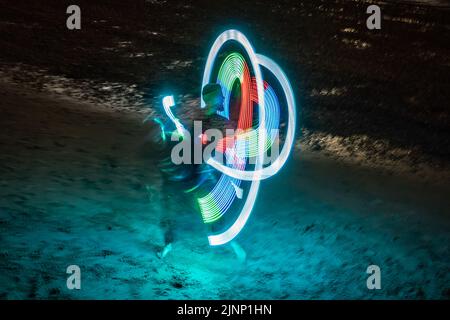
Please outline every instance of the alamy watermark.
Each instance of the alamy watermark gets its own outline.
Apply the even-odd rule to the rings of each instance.
[[[200,164],[205,163],[211,158],[222,164],[238,164],[242,163],[255,164],[262,159],[262,165],[268,165],[275,161],[279,155],[279,130],[275,129],[262,131],[257,129],[242,130],[226,129],[224,135],[222,130],[212,128],[202,131],[202,121],[194,121],[193,130],[190,132],[186,130],[178,131],[174,131],[171,136],[171,141],[179,142],[171,149],[171,159],[173,163],[177,165],[184,164]],[[266,137],[261,137],[262,133]]]
[[[66,272],[66,273],[71,275],[67,278],[66,285],[69,290],[71,290],[75,289],[80,290],[81,288],[81,271],[79,266],[77,265],[71,265],[67,267]]]
[[[372,30],[377,29],[377,30],[381,29],[381,10],[379,6],[375,5],[371,5],[367,7],[366,13],[371,15],[366,19],[366,25],[369,30]]]
[[[381,270],[379,266],[377,265],[371,265],[367,267],[366,273],[370,275],[366,281],[366,285],[369,290],[375,290],[373,289],[380,290],[381,288]]]
[[[79,6],[77,5],[71,5],[67,7],[66,12],[66,13],[71,15],[66,19],[66,25],[67,29],[72,30],[80,30],[81,28],[81,10]]]

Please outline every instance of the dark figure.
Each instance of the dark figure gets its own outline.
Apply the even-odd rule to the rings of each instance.
[[[178,142],[171,141],[170,135],[176,131],[176,126],[169,120],[164,123],[158,123],[164,128],[165,134],[165,138],[160,141],[161,148],[160,153],[163,157],[158,163],[158,167],[162,175],[161,201],[162,205],[163,215],[160,221],[160,226],[164,233],[164,248],[157,254],[161,258],[165,257],[172,249],[172,243],[177,239],[175,238],[177,223],[177,218],[180,203],[184,204],[183,209],[190,211],[194,211],[196,205],[193,200],[192,194],[186,193],[186,191],[192,191],[199,187],[205,180],[214,178],[209,175],[203,164],[194,164],[194,163],[175,165],[171,158],[171,153],[172,149]],[[196,110],[191,123],[184,127],[189,133],[190,138],[194,140],[193,129],[193,121],[202,121],[202,126],[204,131],[210,128],[217,128],[223,125],[223,118],[218,117],[217,112],[223,110],[223,104],[224,98],[222,92],[221,86],[217,84],[207,84],[202,91],[202,96],[206,104],[205,108]],[[193,140],[191,144],[193,146],[195,142]]]
[[[166,155],[160,162],[158,166],[163,176],[162,197],[162,203],[164,212],[159,224],[164,232],[164,239],[165,243],[163,248],[158,254],[159,258],[164,258],[172,249],[172,244],[175,240],[177,216],[179,209],[178,205],[181,203],[190,205],[184,207],[191,211],[196,210],[192,195],[188,194],[209,180],[214,185],[216,178],[209,166],[202,162],[202,164],[195,164],[192,162],[188,164],[175,165],[171,158],[171,150],[176,143],[172,142],[169,138],[165,140],[165,146],[162,154]],[[197,121],[202,121],[202,134],[208,129],[212,128],[219,129],[231,125],[223,118],[216,113],[223,110],[224,99],[221,86],[215,83],[205,85],[202,91],[202,97],[206,106],[202,109],[198,109],[192,122]],[[240,260],[245,260],[245,252],[235,241],[230,244]],[[194,140],[198,138],[193,135],[193,124],[184,128],[189,131],[190,138]],[[172,122],[172,132],[177,130]],[[201,143],[201,137],[200,141],[192,142],[192,146],[196,143]]]

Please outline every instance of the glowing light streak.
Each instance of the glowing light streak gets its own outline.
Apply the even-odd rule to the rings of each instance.
[[[252,181],[256,179],[266,179],[277,173],[284,165],[289,155],[293,145],[295,136],[296,116],[296,105],[291,86],[286,76],[279,66],[274,61],[262,55],[257,54],[259,64],[274,74],[280,83],[286,97],[288,110],[288,122],[285,142],[278,158],[270,164],[270,166],[250,171],[241,170],[225,166],[212,158],[208,159],[207,163],[219,171],[230,177],[236,178],[241,180]]]
[[[197,199],[200,206],[200,210],[205,223],[213,223],[222,217],[230,208],[236,197],[244,200],[240,213],[236,219],[228,229],[221,233],[208,235],[210,245],[222,245],[234,239],[246,224],[254,206],[260,184],[260,180],[268,178],[278,172],[285,163],[292,148],[295,134],[296,107],[292,89],[286,76],[279,66],[270,59],[262,55],[256,54],[248,39],[240,32],[236,30],[228,30],[219,35],[210,50],[204,72],[202,84],[202,88],[208,83],[216,81],[221,85],[224,97],[224,110],[218,114],[230,120],[230,98],[236,81],[240,82],[241,96],[239,118],[237,127],[238,133],[232,137],[227,137],[217,144],[216,149],[225,155],[226,159],[224,164],[213,158],[208,159],[207,163],[213,168],[222,173],[217,183],[207,195]],[[289,115],[285,142],[279,155],[269,166],[263,167],[265,153],[273,144],[278,137],[278,130],[280,119],[280,104],[274,90],[262,77],[261,67],[273,74],[280,84],[286,99]],[[220,67],[216,80],[211,79],[217,56],[224,45],[230,41],[235,42],[243,48],[248,58],[249,65],[241,53],[234,52],[226,56]],[[258,117],[257,126],[253,127],[253,106],[258,105]],[[241,186],[242,180],[251,181],[246,197]],[[247,160],[255,157],[255,163],[252,170],[246,169]],[[206,107],[203,99],[200,107]],[[252,69],[254,77],[249,76]]]
[[[184,136],[185,129],[183,125],[181,123],[178,118],[175,117],[171,110],[171,107],[175,106],[174,97],[172,96],[165,96],[162,101],[162,102],[165,112],[170,119],[174,124],[175,125],[180,136]]]

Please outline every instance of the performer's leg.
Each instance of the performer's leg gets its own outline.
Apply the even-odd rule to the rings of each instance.
[[[160,222],[160,226],[163,232],[164,242],[164,246],[161,251],[157,253],[158,257],[163,258],[172,250],[172,244],[174,240],[174,232],[175,224],[173,210],[173,202],[174,200],[172,196],[172,186],[170,182],[163,176],[163,187],[161,191],[162,210]]]
[[[230,242],[230,244],[231,246],[238,259],[241,263],[245,262],[246,258],[246,252],[240,245],[236,240],[234,240]]]

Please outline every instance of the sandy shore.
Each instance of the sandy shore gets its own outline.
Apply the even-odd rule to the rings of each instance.
[[[184,211],[180,203],[178,239],[172,252],[163,261],[155,255],[163,243],[159,222],[163,214],[160,201],[160,176],[154,168],[145,138],[147,133],[141,124],[142,114],[121,110],[3,82],[0,86],[0,237],[0,298],[81,298],[156,299],[179,298],[211,299],[258,298],[266,299],[399,298],[449,298],[450,283],[449,264],[450,184],[398,173],[340,162],[321,153],[296,149],[292,159],[280,174],[263,183],[253,217],[238,238],[248,255],[246,263],[240,265],[229,247],[209,248],[198,214]],[[366,268],[371,264],[380,265],[382,272],[382,290],[374,292],[366,289]],[[82,271],[82,290],[72,292],[66,288],[66,266],[78,264]]]

